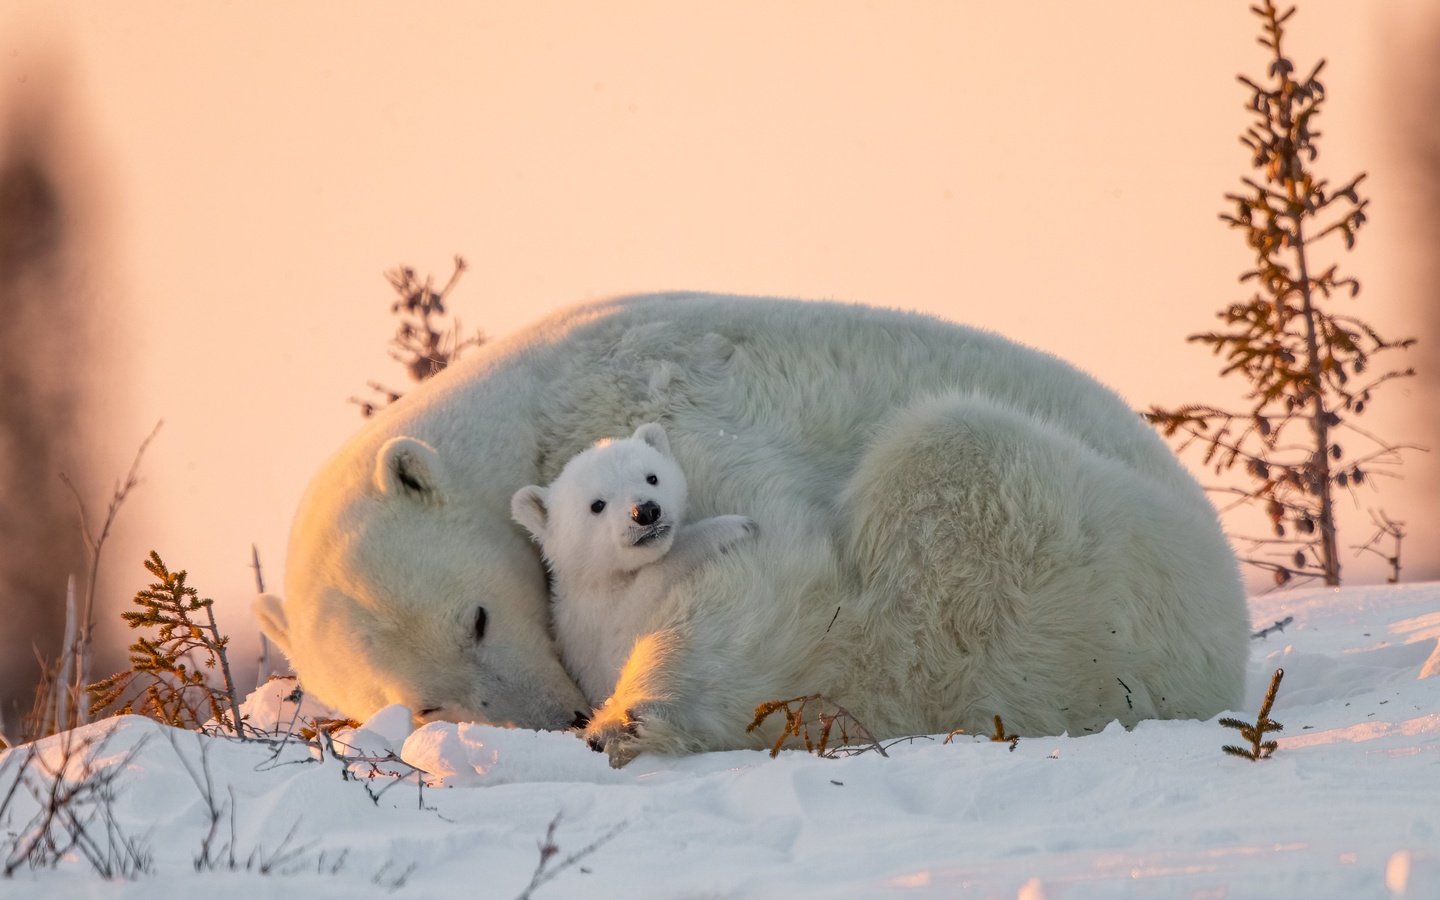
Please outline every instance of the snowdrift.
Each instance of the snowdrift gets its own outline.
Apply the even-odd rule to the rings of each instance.
[[[887,759],[872,752],[832,760],[789,749],[775,759],[751,750],[669,758],[644,756],[618,771],[574,736],[437,722],[413,732],[407,710],[392,708],[333,739],[344,757],[317,754],[302,742],[243,742],[174,730],[135,716],[109,720],[34,744],[28,783],[68,755],[71,774],[85,770],[109,792],[80,806],[92,847],[65,848],[53,867],[18,863],[0,890],[5,897],[274,896],[519,896],[533,884],[536,897],[1025,897],[1440,897],[1440,677],[1440,583],[1410,586],[1298,590],[1252,600],[1256,628],[1293,616],[1289,626],[1253,641],[1246,706],[1232,714],[1252,721],[1274,668],[1287,670],[1272,716],[1284,725],[1275,757],[1255,764],[1220,752],[1239,737],[1216,722],[1156,721],[1090,735],[1020,740],[1015,747],[968,735],[944,744],[939,735],[889,743]],[[0,823],[0,865],[36,841],[32,819],[44,800],[21,783]],[[291,685],[275,680],[245,704],[252,723],[283,722],[314,713],[284,699]],[[0,755],[0,802],[32,747]],[[113,878],[103,879],[87,854],[110,860]]]

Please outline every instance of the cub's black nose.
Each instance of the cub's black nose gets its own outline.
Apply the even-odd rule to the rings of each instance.
[[[661,510],[658,504],[653,501],[645,501],[631,508],[631,518],[637,525],[646,526],[654,524],[660,516]]]
[[[569,726],[571,729],[582,730],[587,726],[590,720],[589,714],[578,710],[574,712],[574,717]]]

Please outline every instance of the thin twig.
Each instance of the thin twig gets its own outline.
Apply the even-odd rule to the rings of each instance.
[[[256,688],[264,684],[270,673],[269,650],[269,643],[266,635],[262,629],[259,635],[259,650],[257,662]],[[254,570],[257,590],[257,595],[263,595],[265,591],[264,579],[256,543],[252,543],[252,566]]]
[[[616,837],[625,826],[624,822],[619,823],[586,846],[566,857],[554,866],[550,866],[550,862],[559,852],[559,848],[555,841],[555,832],[562,816],[558,812],[549,823],[545,836],[539,847],[539,860],[529,883],[515,900],[530,900],[534,891],[586,857]]]
[[[83,696],[85,687],[91,683],[95,597],[102,552],[120,508],[131,490],[139,484],[139,466],[146,451],[163,424],[161,419],[139,446],[124,481],[118,483],[112,495],[105,518],[98,536],[92,532],[82,496],[69,476],[62,472],[60,478],[70,490],[74,498],[83,536],[89,553],[90,568],[79,632],[72,649],[76,662],[76,668],[68,688],[76,699]],[[75,721],[81,725],[89,721],[89,711],[86,704],[75,702]],[[56,723],[59,728],[68,727],[68,723]]]

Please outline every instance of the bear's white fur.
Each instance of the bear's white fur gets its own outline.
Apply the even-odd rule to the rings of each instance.
[[[988,729],[997,712],[1017,734],[1082,733],[1149,717],[1208,717],[1239,703],[1249,626],[1237,566],[1206,496],[1155,433],[1111,391],[1062,361],[997,336],[921,315],[834,304],[671,293],[574,308],[508,340],[492,343],[384,411],[320,470],[298,511],[286,566],[287,602],[264,597],[257,605],[264,628],[284,648],[310,691],[358,719],[393,701],[443,717],[562,728],[587,704],[559,662],[549,629],[545,572],[535,547],[509,514],[516,488],[550,481],[573,455],[616,427],[663,421],[699,518],[738,508],[756,520],[765,539],[738,544],[673,590],[587,729],[618,764],[644,750],[670,753],[763,745],[775,735],[744,730],[760,701],[821,692],[849,709],[878,736]]]
[[[548,488],[528,484],[512,496],[512,515],[538,542],[552,574],[552,616],[563,662],[593,705],[598,706],[613,692],[620,670],[634,644],[661,610],[662,601],[675,584],[726,548],[756,532],[755,522],[741,515],[722,515],[683,525],[688,490],[684,474],[672,456],[665,431],[658,423],[645,423],[627,439],[604,439],[571,459]]]

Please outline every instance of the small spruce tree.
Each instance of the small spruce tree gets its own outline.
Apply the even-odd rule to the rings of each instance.
[[[1274,672],[1256,720],[1253,724],[1231,717],[1224,717],[1218,720],[1221,726],[1238,730],[1249,746],[1226,745],[1221,748],[1225,753],[1255,761],[1270,758],[1278,746],[1278,740],[1266,739],[1266,735],[1283,730],[1283,725],[1269,717],[1277,692],[1284,675],[1284,668],[1277,668]]]
[[[230,639],[220,633],[213,613],[213,600],[199,597],[197,590],[186,583],[187,572],[169,570],[153,550],[144,565],[158,580],[132,599],[141,610],[121,613],[132,629],[156,629],[153,635],[140,634],[130,648],[130,668],[89,686],[92,716],[115,706],[118,714],[140,713],[177,727],[195,728],[210,717],[243,738],[237,695],[225,651]],[[219,684],[213,684],[206,671],[218,669]],[[200,655],[199,666],[191,654]]]
[[[1239,280],[1256,287],[1256,294],[1217,313],[1225,328],[1188,337],[1226,358],[1222,376],[1237,374],[1248,381],[1248,410],[1234,411],[1193,403],[1173,409],[1154,407],[1144,415],[1168,437],[1181,436],[1181,449],[1197,443],[1217,474],[1241,463],[1253,486],[1231,489],[1246,503],[1263,504],[1274,535],[1247,539],[1253,551],[1244,561],[1272,571],[1278,585],[1297,575],[1323,578],[1326,584],[1339,585],[1341,570],[1335,514],[1336,490],[1351,490],[1369,480],[1377,466],[1397,465],[1401,448],[1357,427],[1353,420],[1366,411],[1379,384],[1415,374],[1413,368],[1375,372],[1372,356],[1413,345],[1414,339],[1388,340],[1353,314],[1337,311],[1337,304],[1358,294],[1359,282],[1320,260],[1320,242],[1339,237],[1348,250],[1366,219],[1367,200],[1358,193],[1363,173],[1336,188],[1315,173],[1317,118],[1324,100],[1323,59],[1305,77],[1296,79],[1294,63],[1283,52],[1284,27],[1296,8],[1281,10],[1268,0],[1250,8],[1261,19],[1263,34],[1258,40],[1271,53],[1266,78],[1259,82],[1241,75],[1255,122],[1240,136],[1258,176],[1242,178],[1243,191],[1226,195],[1234,209],[1220,217],[1243,234],[1257,261]],[[1359,453],[1346,453],[1340,435],[1364,445]],[[1279,551],[1257,559],[1253,550]],[[1391,563],[1398,574],[1398,545]]]

